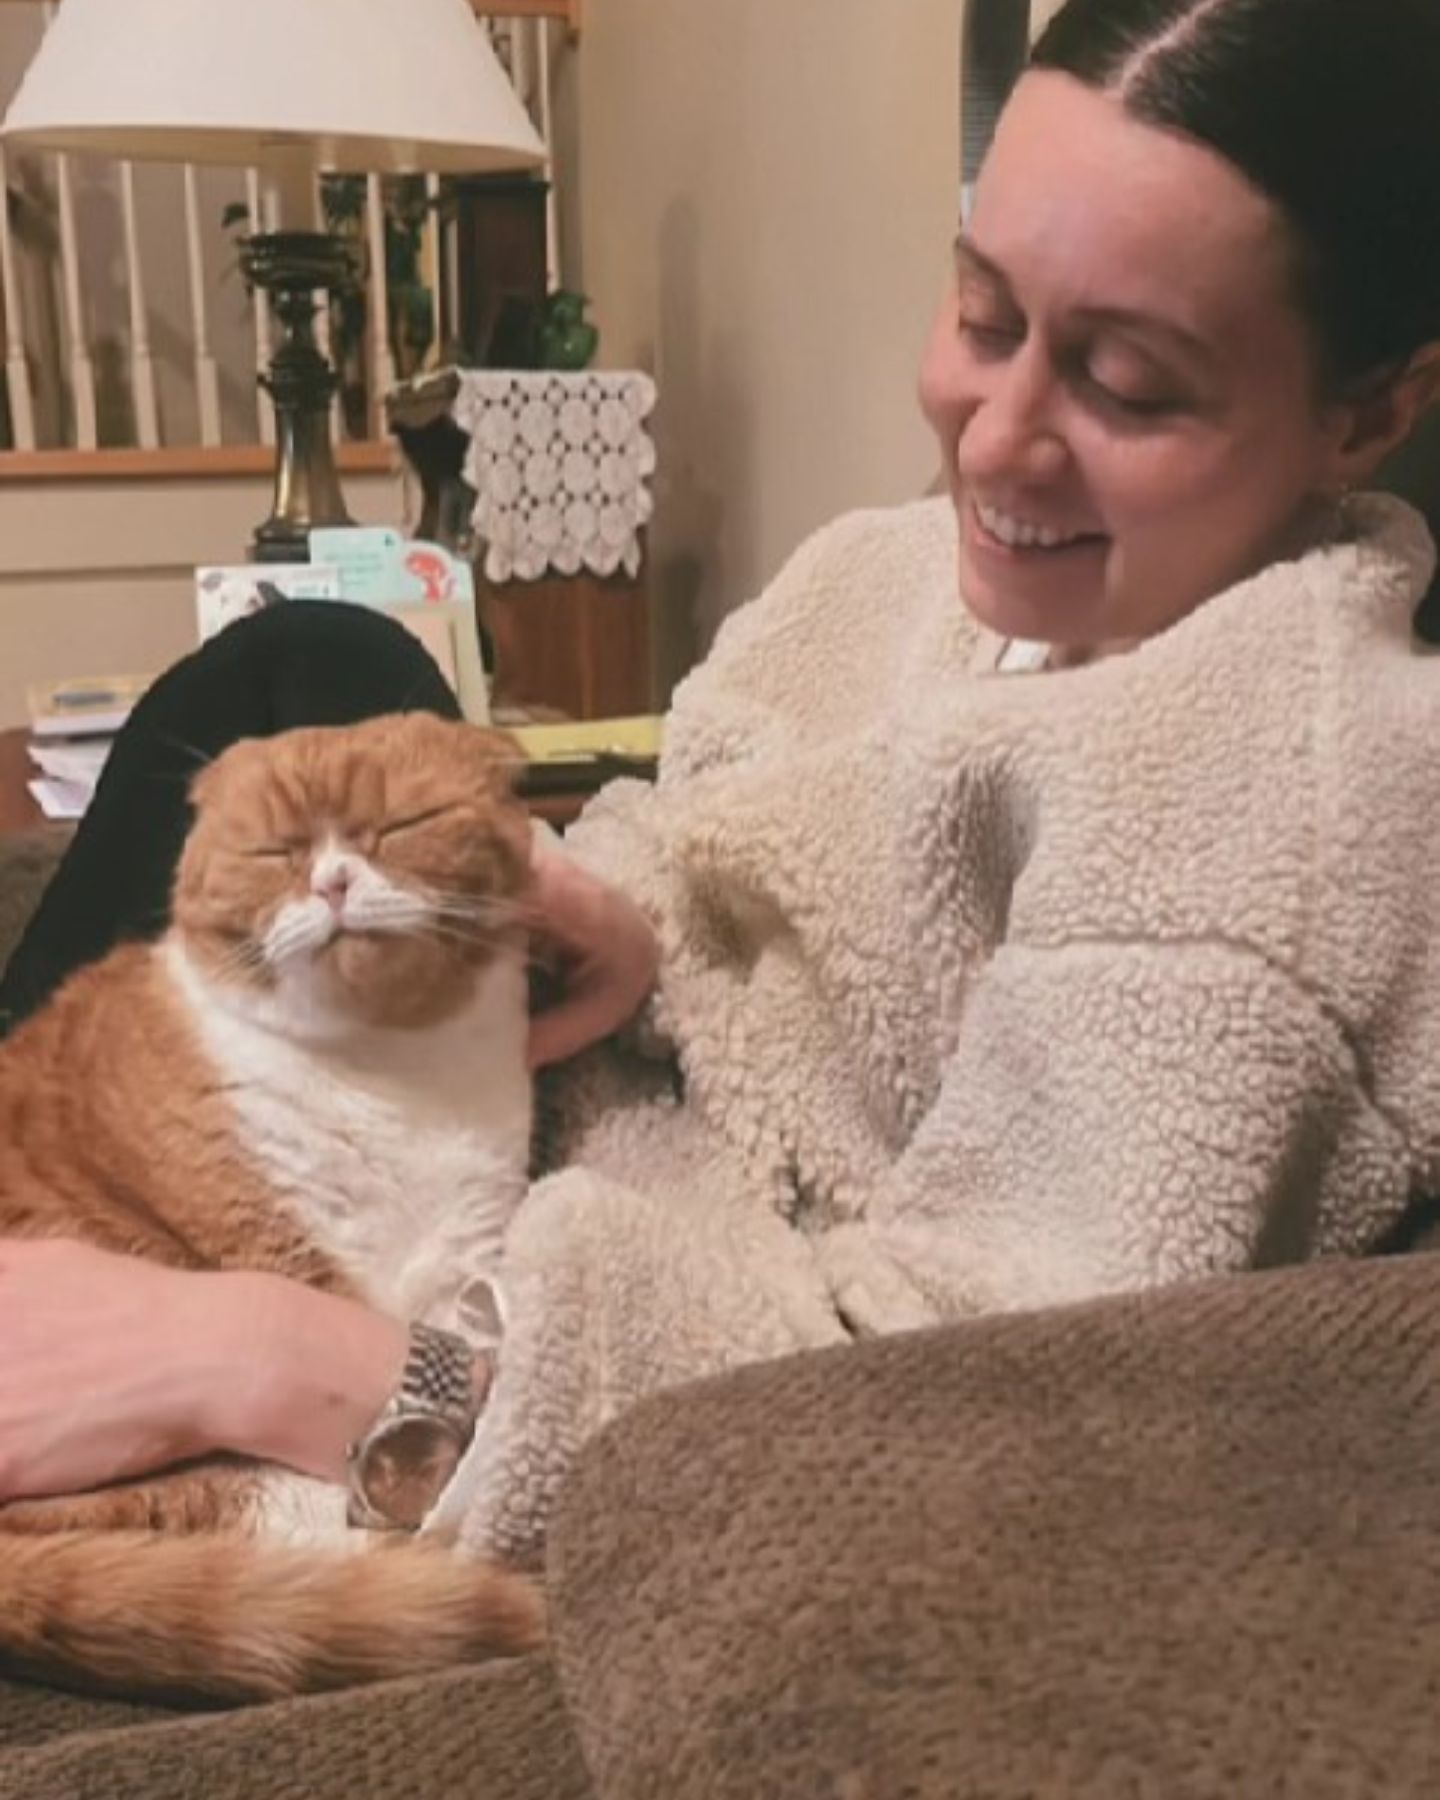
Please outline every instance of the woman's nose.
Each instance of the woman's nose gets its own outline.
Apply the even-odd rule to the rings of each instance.
[[[966,481],[1031,485],[1053,480],[1065,467],[1069,452],[1054,419],[1053,379],[1039,357],[1024,351],[987,371],[957,438],[956,458],[959,473]]]

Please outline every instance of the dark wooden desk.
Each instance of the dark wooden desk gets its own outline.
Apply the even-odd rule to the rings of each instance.
[[[44,815],[29,793],[26,783],[33,769],[26,752],[28,733],[24,728],[0,731],[0,833],[12,833],[32,828],[44,822]]]

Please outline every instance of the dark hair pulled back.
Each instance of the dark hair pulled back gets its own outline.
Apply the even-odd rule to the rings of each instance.
[[[1139,121],[1188,135],[1216,150],[1276,204],[1292,226],[1299,252],[1302,302],[1315,328],[1327,376],[1345,384],[1401,369],[1422,346],[1440,338],[1440,0],[1068,0],[1038,41],[1030,66],[1063,72],[1116,97]]]

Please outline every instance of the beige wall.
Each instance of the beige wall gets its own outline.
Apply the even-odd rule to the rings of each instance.
[[[564,98],[577,153],[578,214],[567,219],[567,273],[593,296],[605,364],[641,366],[657,375],[661,397],[656,426],[660,455],[651,575],[671,668],[708,639],[722,614],[758,589],[805,533],[846,507],[912,497],[930,482],[936,461],[913,402],[915,368],[946,271],[958,197],[958,0],[593,0]]]
[[[0,728],[25,723],[24,689],[29,682],[78,675],[157,672],[194,646],[194,565],[243,560],[245,543],[269,510],[269,483],[254,479],[135,483],[118,481],[6,483],[0,486]],[[401,523],[405,504],[399,477],[349,476],[344,483],[350,512],[362,523]]]

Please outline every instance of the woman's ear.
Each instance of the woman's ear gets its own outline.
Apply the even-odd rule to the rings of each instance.
[[[1440,341],[1421,348],[1399,374],[1388,378],[1340,402],[1341,432],[1335,454],[1335,490],[1363,486],[1383,462],[1409,438],[1421,419],[1440,394]]]

